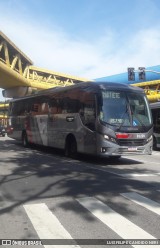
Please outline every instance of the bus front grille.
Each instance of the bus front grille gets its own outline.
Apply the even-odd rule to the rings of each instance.
[[[135,140],[129,139],[119,139],[118,142],[119,145],[122,146],[144,146],[146,144],[146,140],[144,139],[139,139]]]

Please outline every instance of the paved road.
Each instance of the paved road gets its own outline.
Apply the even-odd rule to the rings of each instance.
[[[50,149],[35,148],[29,149],[25,149],[15,141],[6,137],[4,138],[0,137],[0,238],[6,239],[90,239],[96,242],[94,239],[151,239],[160,238],[160,151],[154,152],[152,156],[143,156],[125,157],[117,161],[87,157],[82,157],[78,160],[73,160],[65,158],[61,152]],[[77,245],[57,245],[52,241],[52,245],[48,246],[46,242],[43,247],[104,247],[101,243],[90,246],[81,244]],[[157,246],[137,246],[133,244],[124,247],[159,247]],[[125,246],[108,245],[105,247],[123,247]],[[2,247],[8,247],[7,244]]]

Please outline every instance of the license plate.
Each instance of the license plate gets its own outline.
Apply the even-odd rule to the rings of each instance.
[[[128,151],[137,151],[137,148],[135,147],[128,147]]]

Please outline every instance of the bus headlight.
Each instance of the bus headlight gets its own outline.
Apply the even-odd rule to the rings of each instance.
[[[153,136],[152,135],[147,139],[147,143],[153,140]]]
[[[116,143],[116,139],[107,135],[104,135],[104,138],[109,141],[112,142]]]

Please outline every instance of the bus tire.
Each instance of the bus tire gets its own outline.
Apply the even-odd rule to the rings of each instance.
[[[66,140],[65,149],[65,155],[66,157],[75,158],[77,157],[77,143],[75,138],[73,137],[75,136],[68,136]]]
[[[29,147],[29,144],[27,134],[28,133],[24,132],[22,134],[22,141],[23,147]]]
[[[116,155],[114,156],[109,156],[109,159],[113,161],[119,160],[121,157],[120,155]]]

